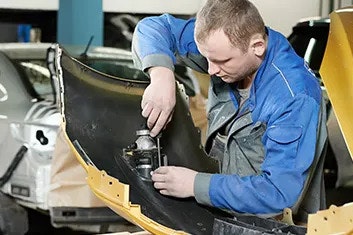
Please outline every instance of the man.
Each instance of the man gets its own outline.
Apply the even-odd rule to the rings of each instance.
[[[141,104],[143,110],[142,115],[147,118],[151,136],[157,135],[171,119],[175,102],[175,81],[173,73],[173,63],[181,62],[201,72],[207,72],[212,76],[208,96],[208,130],[205,150],[210,156],[219,159],[221,174],[208,174],[181,167],[170,166],[157,168],[152,175],[155,187],[162,194],[177,197],[194,197],[199,203],[238,212],[273,215],[281,212],[284,208],[296,205],[309,178],[310,167],[322,152],[326,136],[324,111],[322,112],[321,90],[318,82],[306,65],[303,59],[297,56],[284,36],[265,26],[263,20],[255,6],[247,0],[208,0],[194,19],[186,20],[179,19],[167,14],[157,17],[145,18],[136,26],[133,43],[133,51],[136,64],[150,75],[151,83],[145,90]],[[312,180],[317,182],[309,187],[314,189],[309,207],[304,210],[311,212],[322,208],[323,197],[320,198],[320,184],[323,177],[320,173],[319,180]]]

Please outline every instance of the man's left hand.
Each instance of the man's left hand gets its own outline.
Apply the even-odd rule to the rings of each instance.
[[[154,187],[159,190],[160,194],[171,196],[182,198],[190,197],[194,196],[194,183],[195,177],[198,172],[187,168],[182,167],[168,166],[162,166],[155,170],[152,175],[152,179],[154,182]]]

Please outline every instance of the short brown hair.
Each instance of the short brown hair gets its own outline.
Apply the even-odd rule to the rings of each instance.
[[[196,18],[195,37],[198,42],[204,42],[212,31],[223,29],[224,32],[228,37],[232,45],[246,52],[252,36],[258,33],[265,36],[265,27],[264,22],[256,7],[252,3],[247,0],[208,0],[197,14]]]

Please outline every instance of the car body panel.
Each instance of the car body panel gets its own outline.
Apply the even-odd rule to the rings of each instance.
[[[341,9],[335,11],[330,14],[331,23],[330,28],[330,33],[325,53],[320,72],[334,111],[337,117],[338,123],[342,132],[350,154],[351,158],[353,158],[352,152],[353,148],[353,128],[352,124],[353,114],[353,32],[352,24],[353,16],[353,6]],[[327,210],[319,211],[317,214],[309,215],[308,222],[308,235],[313,234],[349,234],[352,230],[352,221],[351,216],[353,212],[353,203],[348,203],[340,207],[332,206]]]
[[[352,37],[353,33],[351,25],[352,19],[352,6],[351,8],[341,9],[330,14],[331,19],[330,34],[326,49],[325,54],[320,72],[323,78],[324,84],[331,102],[339,124],[340,126],[350,154],[352,157],[353,149],[353,127],[352,123],[353,115],[353,58],[353,39]]]
[[[148,82],[123,78],[111,77],[92,70],[63,52],[57,59],[58,74],[62,75],[59,80],[61,84],[62,113],[65,120],[65,132],[78,159],[88,173],[88,183],[97,196],[102,199],[112,209],[125,218],[152,232],[159,232],[166,234],[164,229],[180,230],[194,234],[211,234],[214,217],[227,215],[224,212],[199,205],[194,199],[180,199],[164,196],[154,189],[151,181],[142,179],[123,157],[123,150],[137,139],[135,133],[147,121],[141,116],[140,103],[141,97]],[[207,156],[203,150],[200,140],[200,134],[194,125],[185,101],[178,92],[178,100],[172,121],[162,135],[161,139],[162,152],[168,156],[168,165],[187,166],[195,170],[205,172],[218,172],[218,163]],[[154,221],[157,227],[150,227],[150,220]],[[103,181],[107,181],[108,185],[104,185]],[[111,185],[117,185],[117,189]],[[140,210],[141,214],[135,212]]]

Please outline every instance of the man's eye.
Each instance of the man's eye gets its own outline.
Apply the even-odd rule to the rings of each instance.
[[[224,60],[215,62],[215,63],[220,64],[224,64],[228,62],[230,60],[228,59],[226,60]]]

